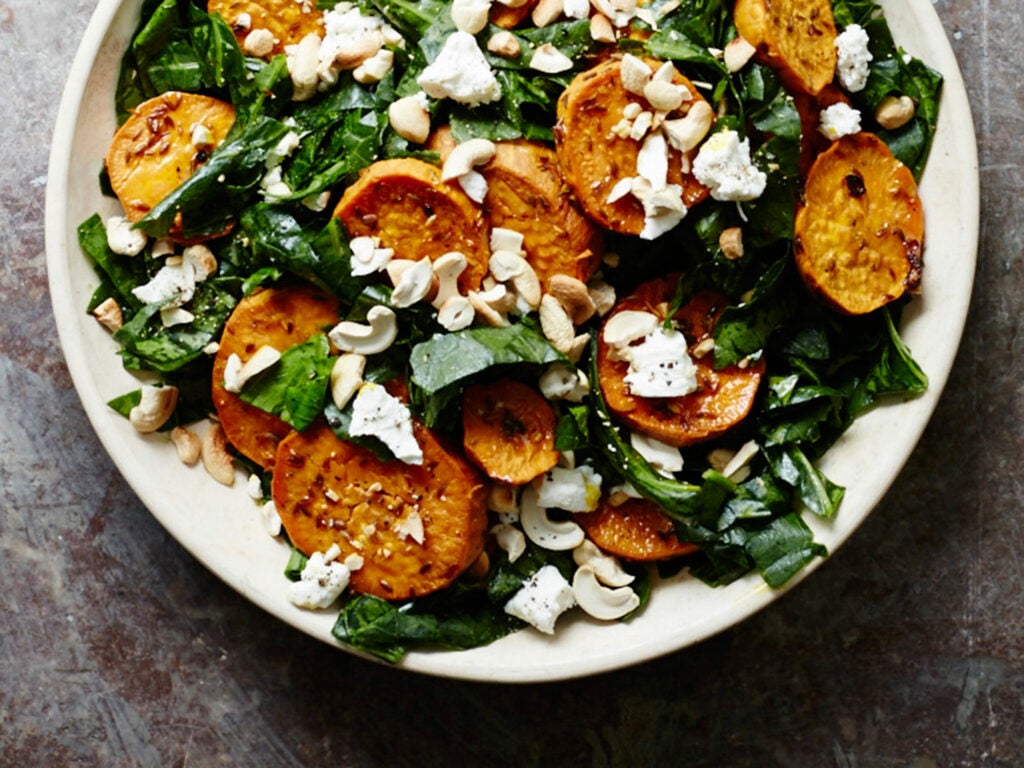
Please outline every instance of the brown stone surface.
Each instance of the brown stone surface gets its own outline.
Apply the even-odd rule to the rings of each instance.
[[[1024,522],[1021,330],[1024,302],[1024,150],[1020,53],[1024,45],[1018,1],[937,0],[936,6],[964,70],[980,144],[983,226],[974,301],[957,366],[924,439],[880,508],[832,560],[786,598],[741,625],[697,647],[627,670],[575,682],[509,687],[437,680],[366,664],[299,634],[246,602],[198,564],[159,527],[118,475],[84,418],[57,345],[44,266],[43,207],[48,146],[61,86],[94,0],[0,0],[0,99],[6,114],[0,126],[0,560],[0,766],[442,766],[463,765],[885,767],[1024,766]]]

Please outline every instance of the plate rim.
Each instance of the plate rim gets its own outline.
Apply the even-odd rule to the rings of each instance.
[[[155,496],[133,459],[141,438],[113,422],[82,339],[97,330],[86,329],[84,305],[76,305],[70,259],[86,260],[70,234],[79,222],[70,220],[70,178],[76,129],[81,118],[87,86],[104,45],[109,45],[113,26],[127,15],[136,17],[142,0],[99,0],[75,54],[61,99],[53,134],[48,168],[45,222],[46,260],[51,300],[61,346],[73,382],[90,423],[119,472],[157,522],[204,567],[249,600],[287,624],[346,653],[383,664],[379,659],[339,644],[329,633],[335,613],[312,614],[281,606],[279,596],[265,595],[265,587],[244,573],[224,573],[214,553],[176,520],[173,508]],[[552,638],[525,630],[509,637],[521,639],[513,656],[530,655],[532,663],[528,668],[509,661],[495,667],[492,660],[509,638],[470,651],[414,650],[393,667],[440,677],[479,681],[521,683],[571,679],[616,670],[687,648],[746,620],[804,581],[826,561],[819,557],[781,589],[768,589],[755,573],[721,590],[730,597],[730,605],[679,632],[638,639],[621,624],[595,626],[584,619],[560,620],[559,633]],[[867,518],[896,479],[930,421],[947,381],[964,331],[976,267],[980,217],[980,194],[977,145],[966,91],[956,59],[935,8],[926,0],[881,0],[887,15],[908,14],[932,34],[924,40],[930,53],[913,52],[944,75],[939,125],[959,168],[958,208],[966,229],[960,233],[958,246],[970,252],[954,291],[959,298],[946,324],[957,331],[928,372],[930,383],[926,393],[899,406],[914,415],[912,428],[898,436],[901,457],[858,503],[863,507],[856,512],[840,508],[839,525],[805,517],[817,536],[826,534],[833,554]],[[573,645],[595,631],[606,640],[584,657],[572,654]],[[914,323],[927,312],[919,298],[908,307],[902,326]],[[938,135],[921,183],[926,186],[937,162]],[[646,614],[670,596],[655,590]],[[932,249],[933,238],[926,238],[925,264]],[[898,42],[902,37],[894,25],[893,33]],[[860,419],[845,439],[851,439]],[[544,649],[555,649],[558,653],[544,654]],[[111,342],[110,357],[117,359]]]

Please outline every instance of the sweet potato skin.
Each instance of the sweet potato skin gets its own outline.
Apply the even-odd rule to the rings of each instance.
[[[734,8],[734,22],[740,35],[757,49],[756,58],[776,70],[786,86],[793,91],[815,95],[833,80],[836,62],[835,40],[837,33],[829,0],[736,0]]]
[[[794,253],[798,270],[807,286],[839,312],[854,315],[870,312],[918,288],[921,279],[924,230],[923,209],[911,171],[896,159],[882,140],[868,132],[842,137],[815,161],[808,175],[795,222]]]
[[[562,177],[556,153],[549,147],[534,140],[495,141],[495,157],[485,165],[477,169],[488,182],[488,191],[483,202],[484,214],[491,227],[511,229],[523,235],[523,246],[528,260],[544,285],[555,274],[569,275],[586,282],[596,271],[603,253],[603,233],[579,209]],[[456,145],[447,126],[441,126],[431,137],[429,148],[439,152],[443,161]]]
[[[682,542],[677,538],[673,521],[651,501],[644,499],[629,499],[617,506],[605,501],[596,512],[575,514],[574,518],[585,530],[588,538],[605,552],[630,561],[651,562],[686,555],[697,550],[697,546],[688,542]]]
[[[394,461],[382,461],[369,450],[338,439],[326,423],[318,422],[302,433],[293,432],[280,443],[273,480],[273,499],[292,544],[308,555],[337,543],[343,555],[359,554],[365,563],[351,574],[350,589],[387,600],[402,600],[422,596],[451,585],[482,553],[487,520],[485,488],[481,476],[467,461],[445,449],[429,430],[415,424],[415,433],[424,453],[422,466],[404,465]]]
[[[644,228],[644,207],[630,194],[612,203],[607,202],[610,192],[621,179],[636,176],[636,162],[642,143],[629,137],[621,138],[613,134],[612,129],[622,119],[624,107],[632,101],[638,101],[645,109],[649,107],[643,98],[629,94],[621,84],[620,59],[608,59],[577,75],[558,99],[555,131],[556,149],[563,176],[586,214],[602,227],[623,234],[638,235]],[[668,183],[681,185],[684,205],[691,207],[707,197],[709,191],[688,172],[683,172],[683,159],[679,151],[669,148]],[[695,98],[667,116],[671,119],[682,116],[691,104],[703,98],[693,84],[682,74],[677,74],[673,82],[686,87]],[[686,168],[697,153],[694,149],[688,155]],[[647,61],[656,70],[659,62]]]
[[[458,280],[464,291],[478,288],[488,269],[489,234],[482,210],[457,185],[442,182],[440,168],[415,158],[399,158],[373,162],[345,192],[333,213],[344,225],[350,236],[378,236],[384,247],[394,248],[396,258],[417,260],[426,256],[435,259],[451,251],[462,252],[469,264]]]
[[[210,14],[219,13],[232,28],[240,45],[244,45],[245,38],[254,29],[266,29],[273,34],[275,41],[271,55],[283,54],[285,46],[295,44],[308,34],[315,33],[322,37],[324,32],[322,16],[321,12],[312,8],[306,10],[302,4],[293,0],[209,0],[207,9]],[[250,26],[246,27],[238,26],[237,21],[242,14],[248,14],[251,20]]]
[[[525,484],[556,465],[559,455],[554,446],[556,417],[551,406],[534,388],[517,381],[504,379],[491,382],[472,385],[466,389],[463,401],[463,443],[467,457],[483,470],[492,479],[511,484]]]
[[[633,396],[624,380],[630,366],[627,362],[613,359],[602,330],[598,345],[598,367],[601,389],[610,411],[630,428],[652,436],[670,445],[681,447],[718,437],[741,422],[752,409],[765,367],[763,359],[743,367],[737,364],[718,370],[714,369],[712,353],[695,359],[699,389],[690,395],[668,398],[650,398]],[[697,294],[674,315],[680,331],[686,336],[690,349],[711,335],[717,318],[728,303],[724,297],[711,291],[704,291]],[[647,311],[663,318],[675,293],[676,277],[667,276],[643,284],[630,296],[619,302],[605,320],[624,310]]]
[[[187,179],[204,163],[212,149],[223,141],[235,122],[235,110],[229,103],[203,95],[172,91],[150,99],[137,106],[131,115],[114,134],[105,161],[112,188],[124,208],[126,219],[135,222],[141,219],[165,197]],[[198,124],[205,126],[210,135],[210,147],[198,147],[193,143],[192,130]],[[180,231],[180,223],[174,227]]]
[[[278,444],[293,428],[277,417],[245,402],[237,394],[226,391],[223,385],[224,371],[231,353],[237,354],[244,364],[262,345],[269,345],[281,351],[306,340],[318,332],[337,323],[339,310],[337,299],[307,284],[296,284],[260,290],[241,300],[226,323],[214,361],[212,380],[212,398],[219,419],[230,443],[242,454],[266,469],[273,469]]]

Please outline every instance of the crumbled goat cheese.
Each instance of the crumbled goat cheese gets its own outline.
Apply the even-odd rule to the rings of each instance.
[[[666,330],[659,326],[656,330],[644,337],[641,343],[624,348],[621,355],[629,361],[629,368],[624,380],[633,395],[645,397],[673,397],[684,396],[697,390],[696,367],[689,355],[685,337],[677,330]]]
[[[596,510],[600,499],[602,477],[589,466],[584,465],[573,469],[556,466],[541,476],[537,485],[536,494],[537,504],[544,508],[556,508],[571,512],[586,512]]]
[[[132,223],[122,216],[111,216],[105,220],[106,238],[108,246],[115,254],[126,256],[135,256],[144,249],[148,241],[147,235],[140,230],[134,228]]]
[[[309,558],[300,575],[300,580],[290,584],[288,596],[292,603],[301,608],[322,609],[329,607],[342,593],[348,586],[351,573],[344,563],[335,561],[341,550],[334,544],[326,553],[314,552]]]
[[[574,606],[576,601],[570,584],[554,565],[545,565],[536,572],[512,597],[505,605],[505,612],[532,625],[543,633],[553,634],[555,622],[561,614]]]
[[[414,435],[411,414],[408,407],[378,384],[367,382],[362,385],[353,402],[352,419],[349,430],[353,436],[373,436],[381,440],[392,452],[398,460],[408,464],[419,465],[423,463],[423,453]]]
[[[702,145],[693,164],[693,173],[697,180],[710,189],[711,196],[718,201],[743,201],[755,199],[763,193],[767,182],[766,174],[758,169],[751,161],[749,139],[740,140],[737,131],[726,130],[714,134]]]
[[[842,102],[838,102],[825,109],[820,113],[819,132],[831,140],[835,140],[843,136],[858,133],[861,129],[861,113],[856,109]]]
[[[492,102],[500,98],[501,90],[495,76],[474,37],[466,32],[456,31],[448,37],[436,59],[426,67],[416,80],[422,90],[435,99],[447,98],[471,106]]]
[[[849,92],[858,92],[865,88],[870,70],[869,65],[873,57],[868,48],[869,40],[867,32],[858,24],[852,24],[838,35],[835,41],[837,56],[836,73],[841,85]]]

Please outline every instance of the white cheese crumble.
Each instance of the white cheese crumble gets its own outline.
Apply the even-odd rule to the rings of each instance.
[[[575,605],[576,601],[570,584],[554,565],[545,565],[536,572],[512,597],[505,605],[505,612],[530,624],[545,634],[553,634],[555,623],[560,615]]]
[[[536,502],[540,507],[560,509],[571,512],[587,512],[596,510],[600,501],[602,477],[591,467],[585,465],[575,468],[553,467],[536,481]]]
[[[843,102],[838,102],[821,111],[818,129],[820,133],[833,141],[843,136],[858,133],[861,129],[861,112]]]
[[[140,230],[134,228],[132,223],[122,216],[111,216],[105,220],[106,239],[109,249],[118,255],[134,256],[141,252],[145,247],[148,241],[147,235]]]
[[[687,343],[683,334],[677,330],[666,330],[660,326],[651,333],[645,336],[639,344],[626,347],[621,350],[621,356],[629,362],[629,368],[624,380],[633,395],[644,397],[675,397],[688,395],[697,390],[696,367],[688,354]]]
[[[288,594],[290,601],[298,607],[310,609],[327,609],[342,593],[348,586],[351,574],[349,569],[344,563],[335,561],[341,552],[337,545],[333,545],[326,553],[314,552],[309,558],[300,575],[300,580],[290,584]]]
[[[743,201],[755,199],[763,193],[767,182],[766,174],[758,169],[751,159],[748,139],[740,140],[737,131],[725,130],[714,134],[703,143],[693,164],[693,174],[704,186],[708,187],[713,198],[720,201]]]
[[[423,453],[414,435],[411,414],[408,407],[397,398],[389,394],[384,387],[368,381],[362,385],[353,402],[352,420],[349,429],[350,434],[357,436],[372,436],[378,438],[388,447],[398,460],[408,464],[419,465],[423,463]]]
[[[869,37],[866,31],[858,24],[851,24],[838,35],[835,41],[837,56],[836,73],[841,85],[849,92],[857,92],[863,90],[866,85],[870,70],[869,65],[873,57],[868,48]]]
[[[462,31],[455,31],[446,40],[436,59],[426,67],[416,80],[422,90],[435,99],[448,98],[461,103],[473,106],[498,100],[501,95],[500,86],[474,36]]]

